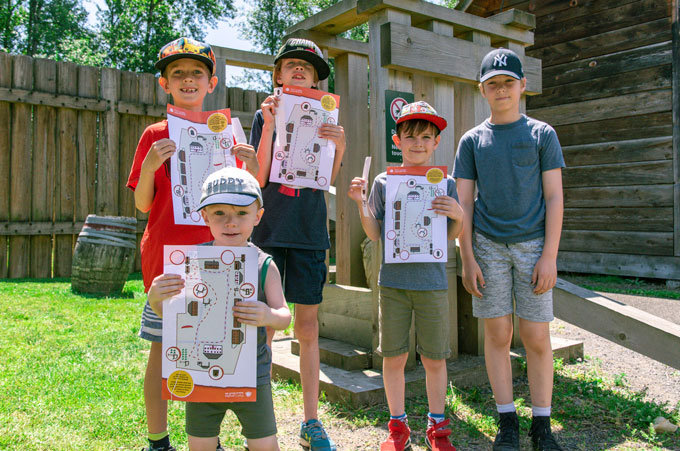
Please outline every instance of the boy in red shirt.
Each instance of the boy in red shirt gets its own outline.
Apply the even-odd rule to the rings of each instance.
[[[155,277],[163,273],[162,252],[165,244],[197,244],[213,240],[209,228],[205,226],[179,225],[174,223],[169,165],[169,158],[176,152],[176,145],[169,137],[167,119],[147,127],[140,139],[127,183],[128,187],[134,191],[135,205],[141,212],[149,212],[149,219],[141,241],[142,274],[146,293]],[[218,81],[215,75],[215,57],[209,45],[183,37],[169,43],[161,49],[155,66],[161,73],[159,83],[165,92],[171,95],[175,106],[191,111],[202,111],[204,97],[214,90]],[[170,444],[167,428],[167,403],[161,396],[162,321],[151,309],[147,301],[142,314],[139,336],[152,342],[144,380],[144,394],[149,436],[149,446],[145,451],[175,451]],[[232,152],[237,158],[246,163],[248,171],[256,175],[259,167],[253,146],[238,144],[232,147]]]

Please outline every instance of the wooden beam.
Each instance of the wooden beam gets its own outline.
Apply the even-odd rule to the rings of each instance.
[[[561,147],[567,167],[586,165],[629,163],[639,161],[664,160],[673,160],[672,136],[655,138],[618,141],[603,143],[576,145]]]
[[[34,221],[24,222],[13,222],[5,221],[0,223],[0,236],[13,236],[36,235],[70,235],[79,234],[84,224],[84,221],[79,221],[73,222],[69,221],[49,222],[38,222]],[[148,220],[137,220],[137,233],[143,233]]]
[[[247,51],[217,46],[211,46],[217,60],[222,60],[228,65],[253,69],[272,71],[274,67],[274,56],[261,53]]]
[[[673,50],[672,65],[672,89],[673,143],[674,190],[674,256],[680,256],[680,0],[672,0],[672,46]],[[680,277],[676,273],[676,279]]]
[[[483,58],[493,47],[478,44],[465,40],[441,35],[425,30],[391,22],[382,25],[380,30],[382,47],[381,65],[387,68],[412,72],[417,72],[436,77],[476,84],[478,79],[478,71]],[[527,94],[537,94],[541,92],[541,62],[534,58],[524,57],[524,70],[527,81]]]
[[[671,93],[669,89],[660,89],[655,91],[639,92],[619,96],[615,98],[602,98],[540,108],[531,109],[531,116],[550,124],[554,127],[556,126],[625,117],[670,111],[672,107]]]
[[[667,232],[611,231],[595,230],[563,230],[560,242],[560,251],[619,253],[653,256],[673,256],[673,232]]]
[[[623,186],[587,187],[577,188],[565,188],[564,192],[565,208],[569,208],[626,207],[630,208],[641,207],[673,207],[673,185],[625,185]]]
[[[511,9],[488,17],[487,19],[497,23],[524,30],[531,30],[536,28],[536,16],[524,11],[516,9]]]
[[[357,0],[343,0],[335,4],[304,20],[297,23],[286,30],[286,34],[290,34],[298,30],[308,30],[319,31],[331,34],[338,34],[348,30],[368,21],[369,18],[367,14],[359,14],[357,11]]]
[[[373,14],[383,9],[390,8],[403,11],[411,15],[411,23],[415,26],[433,19],[454,25],[456,35],[467,31],[479,31],[490,35],[493,43],[510,40],[528,46],[534,44],[534,36],[532,32],[495,22],[476,16],[442,6],[420,0],[359,0],[357,6],[357,14]]]
[[[671,184],[673,180],[673,169],[671,160],[637,162],[569,167],[563,170],[563,185],[568,188],[579,187],[613,186],[630,184],[632,180],[638,185],[652,185]]]
[[[680,258],[676,257],[653,256],[647,255],[634,255],[618,253],[576,252],[560,251],[557,262],[559,271],[601,274],[668,279],[677,279],[680,272]]]
[[[560,279],[557,279],[557,285],[553,290],[554,316],[620,345],[680,370],[680,325],[626,305]]]
[[[335,35],[318,31],[302,30],[298,30],[284,37],[284,40],[288,38],[302,38],[311,40],[316,43],[319,47],[328,49],[328,56],[333,58],[346,53],[352,53],[365,56],[368,56],[369,50],[369,44],[365,42],[349,39],[341,38]]]

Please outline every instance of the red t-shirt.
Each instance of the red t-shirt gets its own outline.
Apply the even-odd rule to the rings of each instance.
[[[155,172],[154,183],[154,196],[147,224],[141,242],[141,261],[145,292],[147,292],[154,278],[163,273],[163,246],[167,244],[175,244],[188,245],[204,243],[213,240],[208,226],[182,225],[174,224],[174,218],[171,192],[171,182],[169,168],[169,160]],[[167,119],[146,128],[141,137],[136,150],[133,164],[127,182],[128,187],[135,191],[140,176],[142,164],[152,144],[160,139],[169,138]]]

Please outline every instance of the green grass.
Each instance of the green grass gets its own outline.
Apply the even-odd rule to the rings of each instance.
[[[680,299],[680,289],[669,289],[665,288],[662,282],[654,279],[647,279],[632,277],[623,277],[611,275],[597,275],[573,274],[567,273],[563,275],[569,280],[572,276],[576,278],[574,282],[590,290],[595,291],[615,293],[650,297],[654,297],[672,299]]]
[[[147,435],[143,398],[143,379],[149,344],[137,337],[139,317],[144,301],[142,282],[138,279],[127,282],[123,296],[114,298],[88,297],[72,294],[68,280],[22,280],[0,281],[0,357],[0,450],[128,450],[141,448]],[[661,405],[645,401],[645,392],[634,392],[628,388],[625,374],[606,376],[595,360],[580,362],[555,361],[554,426],[561,438],[583,450],[604,449],[680,449],[680,434],[656,435],[649,428],[655,416],[664,416],[676,424],[680,423],[679,406]],[[450,386],[447,397],[448,410],[453,418],[453,433],[460,450],[490,443],[495,432],[495,407],[488,386],[463,389]],[[329,403],[322,398],[324,417],[333,417],[346,434],[360,433],[363,427],[384,427],[390,417],[385,405],[355,408],[339,403]],[[289,382],[274,382],[273,389],[278,418],[297,417],[303,409],[300,385]],[[170,403],[169,429],[179,450],[185,449],[183,402]],[[242,439],[236,418],[228,413],[221,437],[226,449],[239,449]],[[530,420],[530,403],[526,380],[520,380],[515,389],[522,427],[527,430]],[[408,401],[407,410],[412,425],[424,423],[428,411],[427,400],[423,396]],[[592,443],[607,444],[593,448]]]

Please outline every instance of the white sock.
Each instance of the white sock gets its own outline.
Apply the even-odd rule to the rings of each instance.
[[[513,401],[512,403],[505,404],[499,405],[501,404],[496,404],[497,409],[498,413],[505,413],[516,412],[516,409]]]
[[[551,413],[551,406],[545,407],[540,407],[532,406],[532,415],[536,417],[539,416],[550,417]]]

